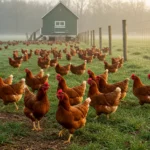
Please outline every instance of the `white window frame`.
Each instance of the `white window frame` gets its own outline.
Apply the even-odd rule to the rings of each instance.
[[[55,21],[55,28],[65,28],[65,21]],[[60,24],[63,23],[63,25]]]

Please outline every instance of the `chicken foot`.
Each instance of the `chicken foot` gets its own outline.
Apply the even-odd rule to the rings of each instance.
[[[65,144],[70,143],[71,138],[73,135],[74,134],[69,134],[69,136],[68,140],[63,143]]]
[[[95,120],[99,118],[98,114],[94,119]]]
[[[59,132],[58,136],[59,134],[59,137],[62,137],[64,133],[66,130],[67,129],[63,129]]]
[[[33,121],[33,126],[32,130],[34,131],[38,131],[38,129],[35,124],[35,121]]]
[[[110,116],[109,115],[108,113],[106,116],[108,120]]]
[[[16,108],[17,111],[19,109],[17,103],[15,101],[14,104]]]
[[[38,121],[38,126],[37,130],[40,131],[43,129],[40,127],[40,121]]]

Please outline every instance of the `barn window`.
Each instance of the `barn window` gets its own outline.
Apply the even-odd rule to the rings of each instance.
[[[65,28],[65,21],[55,21],[55,28]]]

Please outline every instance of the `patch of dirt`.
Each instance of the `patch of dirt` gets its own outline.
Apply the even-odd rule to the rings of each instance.
[[[3,122],[13,122],[11,121],[20,122],[24,122],[24,123],[27,128],[27,136],[17,136],[13,137],[13,140],[9,143],[5,143],[0,145],[0,150],[65,150],[68,146],[68,144],[64,144],[64,140],[67,140],[68,136],[66,137],[65,135],[63,138],[59,138],[58,135],[58,129],[52,128],[48,128],[44,127],[44,125],[47,119],[46,117],[43,118],[41,122],[41,127],[45,128],[41,131],[33,131],[31,130],[32,126],[32,123],[22,114],[4,112],[2,113],[1,111],[0,116],[0,120]]]
[[[2,121],[5,122],[12,121],[10,122],[15,121],[21,121],[25,120],[26,117],[22,114],[14,113],[15,112],[11,113],[7,112],[3,113],[5,112],[0,112],[0,120],[4,120]]]
[[[67,146],[65,143],[64,145],[62,140],[53,140],[55,141],[44,140],[44,141],[39,139],[39,142],[36,137],[35,139],[29,137],[27,138],[15,139],[15,142],[12,144],[8,144],[1,146],[0,147],[1,150],[65,150]]]

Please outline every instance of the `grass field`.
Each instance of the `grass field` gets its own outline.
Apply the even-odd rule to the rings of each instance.
[[[86,126],[76,131],[69,145],[63,144],[64,140],[69,136],[65,136],[61,138],[58,137],[58,133],[61,127],[57,122],[55,118],[55,114],[57,109],[58,100],[56,97],[57,80],[55,79],[56,73],[54,68],[50,68],[44,72],[46,73],[50,73],[49,82],[51,86],[48,95],[51,105],[50,109],[46,116],[42,120],[42,126],[44,130],[39,132],[31,131],[32,125],[31,121],[23,115],[23,97],[19,103],[19,111],[16,111],[14,105],[8,105],[4,107],[2,101],[0,101],[0,150],[19,150],[23,149],[36,150],[57,150],[61,149],[74,150],[100,150],[98,149],[107,150],[148,150],[150,147],[150,105],[146,104],[144,106],[140,106],[137,99],[132,92],[132,87],[133,81],[129,80],[129,87],[127,95],[124,100],[125,102],[120,104],[116,113],[111,115],[109,120],[107,120],[106,115],[101,115],[97,120],[93,120],[96,115],[94,109],[90,107],[89,113],[88,113]],[[125,78],[129,78],[133,72],[139,76],[144,84],[150,84],[150,82],[147,78],[147,74],[150,73],[150,56],[149,49],[141,42],[137,39],[128,41],[128,61],[124,63],[123,67],[113,74],[109,74],[108,82],[113,83],[124,80]],[[15,50],[21,51],[21,48],[35,50],[36,48],[50,50],[51,47],[43,44],[26,46],[22,44],[15,46],[11,46],[6,50],[0,51],[0,77],[7,77],[12,73],[14,76],[14,83],[25,77],[24,69],[27,68],[31,69],[33,73],[37,73],[40,69],[37,64],[37,56],[33,55],[29,61],[23,63],[19,70],[11,67],[8,62],[8,56],[12,57],[12,51]],[[68,85],[71,87],[78,85],[84,80],[88,79],[88,73],[79,76],[70,73],[64,77]],[[106,60],[111,63],[111,56],[116,57],[123,54],[121,40],[113,40],[112,56],[107,55]],[[96,74],[100,74],[104,72],[104,67],[103,62],[94,59],[92,63],[87,64],[87,69],[92,69]],[[76,55],[72,60],[72,64],[81,64],[83,61],[78,58]],[[59,62],[62,66],[69,63],[66,59],[65,54],[63,54],[63,58]],[[79,47],[84,48],[89,47],[82,43]],[[89,86],[87,85],[86,93],[84,99],[86,98]],[[61,45],[58,49],[63,49],[66,45]],[[107,42],[104,41],[103,46],[107,46]],[[54,47],[58,45],[53,45]]]

